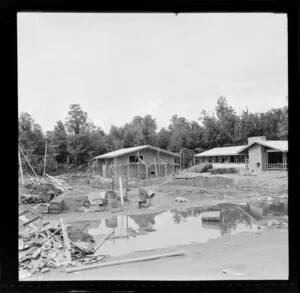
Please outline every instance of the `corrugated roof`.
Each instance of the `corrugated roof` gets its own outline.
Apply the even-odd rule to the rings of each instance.
[[[124,148],[111,152],[98,156],[94,157],[94,159],[98,159],[113,158],[118,157],[123,155],[132,153],[136,152],[140,150],[146,149],[150,149],[173,156],[175,156],[179,157],[179,154],[178,154],[165,150],[155,147],[148,145],[143,145],[145,146],[141,146],[126,148]]]
[[[258,140],[260,141],[255,141],[246,146],[245,149],[249,148],[251,146],[256,143],[260,144],[273,149],[283,152],[287,152],[288,150],[288,141],[286,140],[272,140],[264,141]]]
[[[203,152],[199,154],[195,155],[195,157],[216,156],[236,155],[245,150],[256,143],[260,144],[273,149],[283,152],[287,152],[288,150],[288,141],[286,140],[268,140],[270,141],[256,140],[258,141],[254,141],[248,145],[239,146],[225,147],[219,147]]]
[[[207,151],[205,151],[199,154],[195,155],[195,157],[215,156],[235,155],[237,155],[240,151],[244,149],[245,146],[244,145],[242,146],[237,146],[223,147],[219,147],[211,149]]]

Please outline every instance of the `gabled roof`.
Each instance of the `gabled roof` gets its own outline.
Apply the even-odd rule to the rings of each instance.
[[[268,141],[259,140],[255,141],[246,146],[243,150],[245,150],[253,145],[257,143],[258,144],[271,148],[275,150],[277,150],[281,152],[287,152],[288,150],[288,141],[286,140],[270,140]]]
[[[137,152],[137,151],[145,149],[149,149],[170,155],[170,156],[179,157],[179,154],[174,153],[166,150],[155,147],[148,145],[143,145],[145,146],[141,146],[126,148],[124,148],[111,152],[98,156],[94,157],[94,159],[100,159],[113,158],[121,156],[128,154]]]
[[[288,141],[286,140],[272,140],[266,141],[262,140],[258,140],[246,145],[241,146],[221,147],[213,148],[213,149],[203,152],[199,154],[195,155],[195,157],[218,156],[237,155],[243,151],[244,151],[256,143],[273,149],[282,152],[287,152],[288,150]]]
[[[236,155],[240,153],[245,147],[245,145],[241,146],[237,146],[223,147],[219,147],[211,149],[207,151],[205,151],[199,154],[195,155],[195,157],[199,157],[214,156],[219,156],[232,155]]]

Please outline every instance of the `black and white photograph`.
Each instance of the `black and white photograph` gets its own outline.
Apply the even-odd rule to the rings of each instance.
[[[18,12],[17,17],[18,122],[18,258],[19,281],[143,280],[154,281],[285,280],[289,279],[288,155],[288,45],[287,14],[281,13],[94,13]]]

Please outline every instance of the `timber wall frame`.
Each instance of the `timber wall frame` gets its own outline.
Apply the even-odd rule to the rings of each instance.
[[[165,178],[170,172],[168,174],[168,166],[174,167],[174,174],[176,167],[180,167],[180,163],[171,163],[163,161],[160,157],[159,149],[158,151],[157,149],[156,156],[153,156],[153,162],[146,162],[140,158],[140,151],[134,152],[136,153],[127,154],[127,163],[118,163],[118,157],[112,158],[109,165],[107,159],[104,160],[106,167],[106,174],[101,174],[105,177],[115,177],[117,173],[119,167],[126,168],[127,178],[141,178],[141,166],[144,166],[146,171],[145,179],[152,177],[149,173],[151,166],[154,166],[155,172],[155,177],[163,177],[163,176],[159,176],[160,171],[162,166],[165,169],[164,174]],[[130,167],[137,166],[137,177],[133,176],[130,176]],[[135,156],[137,162],[130,162],[130,156]],[[125,176],[124,174],[119,176]],[[107,169],[108,166],[108,171]]]

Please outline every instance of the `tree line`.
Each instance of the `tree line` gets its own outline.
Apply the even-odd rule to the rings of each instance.
[[[184,117],[173,115],[168,126],[158,130],[156,120],[152,115],[136,116],[129,122],[120,127],[112,125],[109,132],[105,133],[101,128],[97,126],[88,118],[88,114],[77,104],[70,105],[67,117],[64,122],[58,120],[53,130],[43,133],[40,125],[33,119],[29,113],[22,112],[19,117],[19,144],[33,167],[38,174],[43,174],[45,147],[47,140],[47,159],[46,170],[49,174],[70,168],[84,169],[90,165],[94,156],[122,148],[149,144],[178,153],[182,149],[189,149],[198,152],[219,146],[229,146],[246,144],[248,136],[256,136],[265,135],[269,140],[287,139],[288,131],[288,107],[274,108],[266,112],[258,113],[250,113],[247,108],[239,116],[233,107],[228,104],[225,97],[220,97],[213,113],[202,111],[197,121],[190,121]],[[23,168],[29,170],[27,165],[23,164]]]

